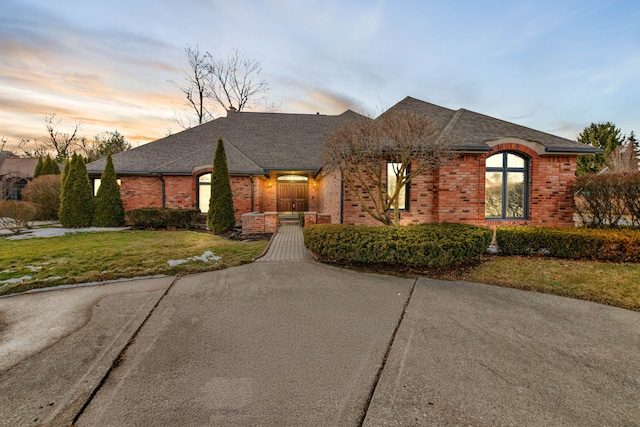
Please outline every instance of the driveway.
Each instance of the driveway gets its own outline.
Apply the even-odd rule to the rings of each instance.
[[[565,298],[470,283],[407,279],[357,273],[309,261],[256,263],[230,269],[184,277],[159,291],[159,303],[141,310],[151,313],[139,330],[119,334],[132,339],[101,385],[97,382],[86,406],[64,406],[65,392],[52,402],[56,410],[47,413],[48,398],[41,398],[39,388],[73,377],[72,390],[83,384],[83,367],[95,365],[87,348],[104,346],[81,325],[74,325],[62,339],[0,373],[0,406],[12,405],[1,417],[5,425],[34,425],[51,420],[71,422],[80,411],[77,426],[166,425],[372,425],[640,425],[640,313]],[[54,368],[76,358],[85,361],[66,373]],[[0,299],[0,313],[6,313],[7,302],[31,295]],[[67,339],[66,354],[48,351]],[[44,406],[37,421],[27,417],[39,406]],[[29,390],[21,390],[20,375],[28,379]],[[107,312],[118,309],[113,295]],[[26,367],[39,368],[37,377]]]

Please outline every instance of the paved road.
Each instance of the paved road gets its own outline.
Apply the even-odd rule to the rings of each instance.
[[[77,425],[346,425],[421,425],[513,425],[640,426],[640,313],[547,295],[469,283],[403,279],[350,272],[309,261],[259,263],[181,278],[171,285],[172,278],[118,285],[118,290],[102,298],[89,297],[76,308],[88,320],[71,324],[54,342],[14,360],[12,367],[0,371],[0,420],[3,425],[68,425],[94,390],[98,389],[77,421]],[[0,299],[0,314],[7,324],[0,333],[0,343],[6,342],[13,325],[9,307],[35,295]],[[100,372],[106,372],[131,336],[132,341],[100,387]],[[70,290],[47,292],[49,296],[70,295]],[[31,335],[29,322],[22,322],[25,335]],[[76,318],[69,308],[64,317]]]

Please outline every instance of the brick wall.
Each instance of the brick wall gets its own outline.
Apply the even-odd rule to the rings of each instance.
[[[125,210],[150,207],[162,207],[161,192],[161,181],[156,177],[126,176],[122,176],[120,190]]]
[[[277,201],[276,197],[277,185],[276,178],[277,177],[273,176],[269,179],[264,178],[261,182],[262,200],[261,198],[260,212],[277,212]]]
[[[460,222],[474,224],[484,224],[492,226],[509,225],[573,226],[572,194],[567,193],[568,186],[575,181],[576,158],[568,156],[540,156],[533,150],[523,145],[512,143],[498,144],[488,154],[467,154],[459,156],[438,169],[415,178],[410,185],[409,202],[408,210],[401,213],[401,224],[433,222]],[[485,220],[485,158],[501,151],[513,151],[525,154],[530,159],[529,188],[529,206],[528,219],[508,221],[494,220]],[[369,216],[364,210],[353,192],[344,187],[344,201],[343,222],[348,224],[363,225],[380,225],[380,223]],[[365,202],[370,200],[365,194]],[[327,208],[320,211],[330,212]],[[332,215],[332,222],[337,222]]]
[[[320,185],[319,181],[312,177],[310,177],[308,183],[308,198],[307,211],[316,211],[320,210],[320,200],[321,194],[320,189]]]
[[[153,207],[162,207],[162,187],[160,179],[155,176],[122,176],[121,181],[121,193],[125,210],[140,208]],[[198,171],[196,176],[184,176],[164,175],[165,187],[165,208],[197,208],[197,176],[211,171],[209,170]],[[241,214],[251,212],[251,178],[247,176],[231,176],[231,187],[234,198],[234,207],[236,219],[239,224]],[[261,178],[254,177],[254,210],[260,209],[261,201]]]
[[[434,217],[437,222],[461,222],[475,224],[480,224],[484,222],[484,204],[485,157],[481,155],[462,155],[450,161],[439,169],[437,173],[437,188],[434,207],[436,211]]]
[[[165,183],[165,206],[169,208],[196,208],[195,178],[188,176],[163,176]]]
[[[241,216],[242,234],[269,233],[274,233],[277,229],[277,213],[273,212],[261,213],[252,212],[254,213],[246,213]]]
[[[331,223],[340,223],[341,215],[341,186],[342,186],[340,174],[336,171],[332,171],[326,175],[320,175],[318,182],[318,190],[319,196],[318,211],[329,214],[331,219]]]

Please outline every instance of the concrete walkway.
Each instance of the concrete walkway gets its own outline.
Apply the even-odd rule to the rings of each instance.
[[[283,262],[302,261],[312,259],[311,255],[304,245],[302,227],[298,224],[287,223],[285,222],[281,224],[273,238],[267,251],[264,255],[256,260],[256,262]]]

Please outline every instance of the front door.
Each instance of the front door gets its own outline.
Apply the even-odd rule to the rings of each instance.
[[[302,183],[294,182],[283,182],[278,184],[278,212],[304,212],[307,208],[307,193],[308,185],[306,182]]]

